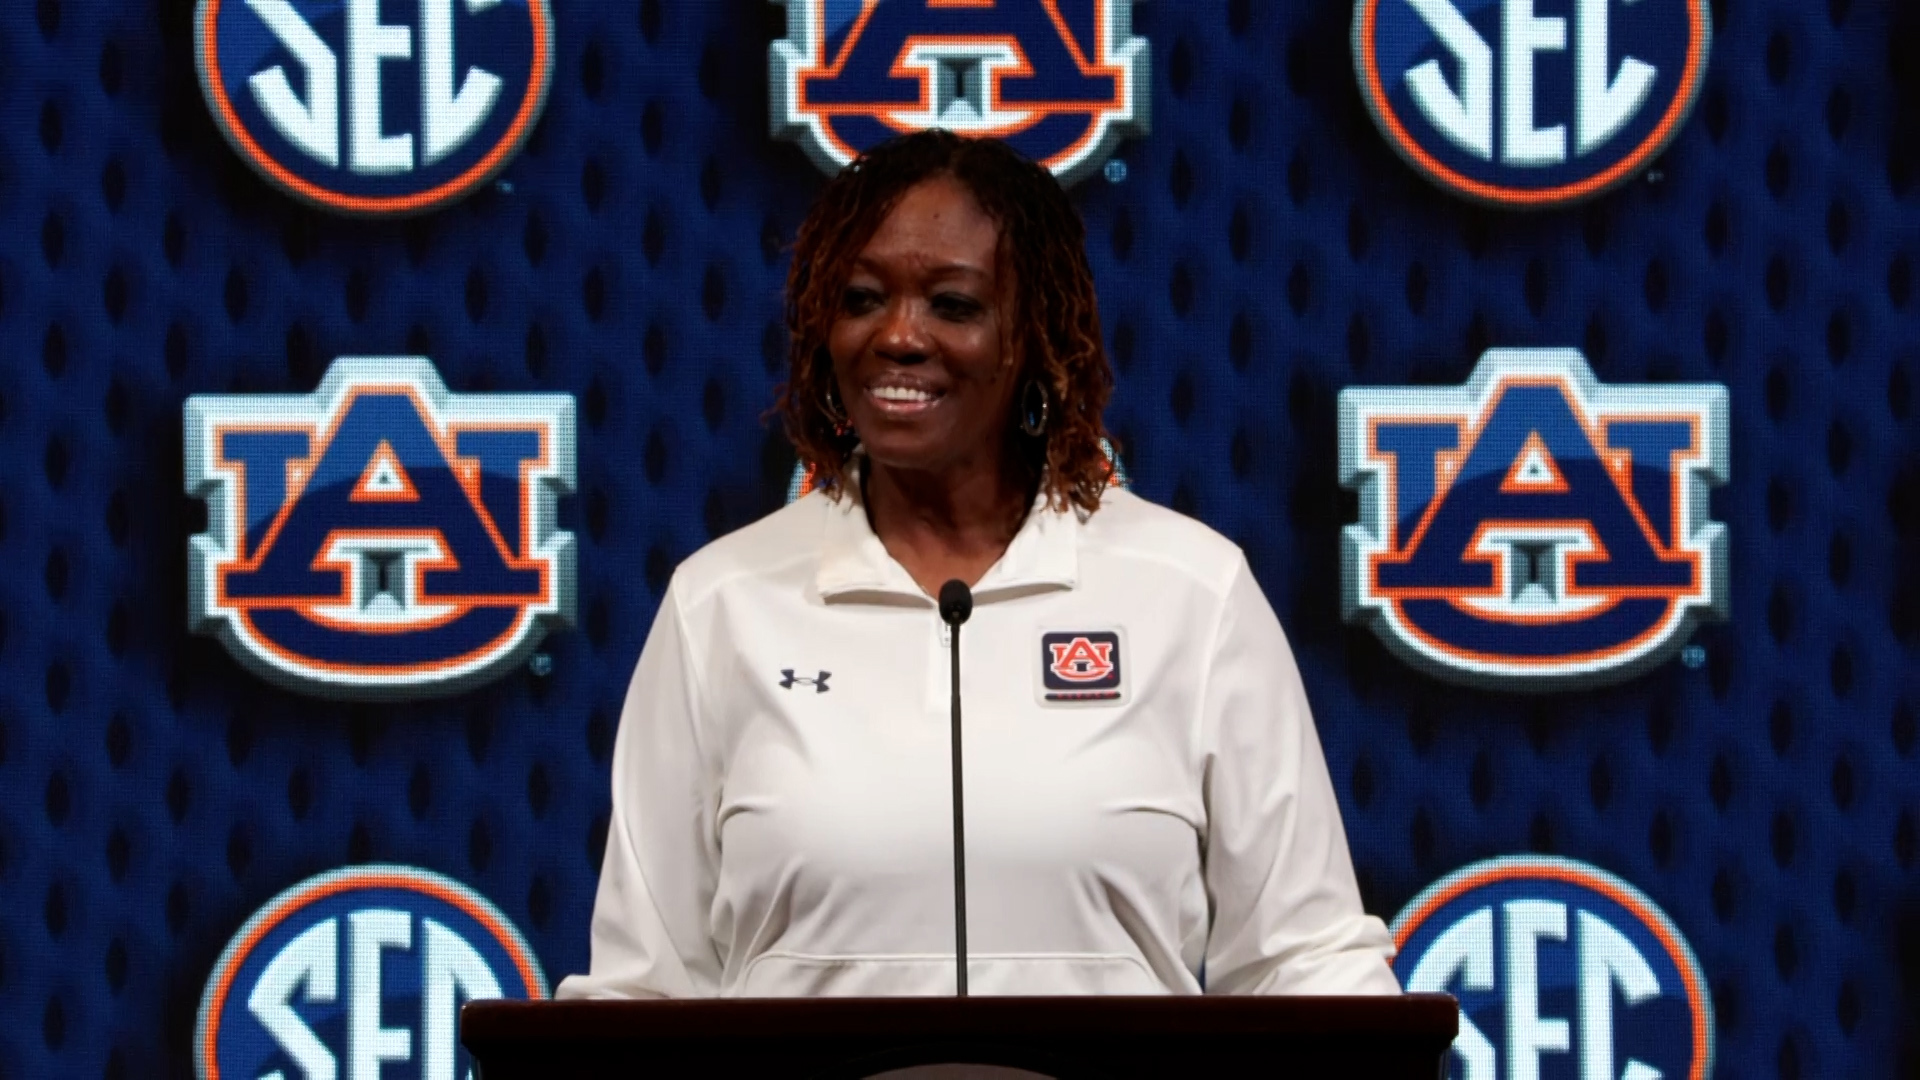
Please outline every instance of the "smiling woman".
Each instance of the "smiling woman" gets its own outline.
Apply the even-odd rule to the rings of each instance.
[[[962,185],[947,176],[925,181],[906,192],[854,261],[829,338],[833,381],[852,427],[862,435],[868,457],[879,466],[928,472],[992,469],[1002,456],[1016,462],[1022,455],[1006,453],[1005,434],[1020,356],[1009,340],[1011,273],[998,273],[999,230]]]
[[[956,989],[947,710],[951,668],[935,597],[950,578],[971,585],[965,753],[968,984],[974,994],[1396,993],[1385,926],[1361,910],[1338,810],[1298,673],[1281,629],[1238,549],[1205,526],[1112,487],[1100,416],[1111,388],[1078,215],[1051,176],[1002,145],[931,131],[871,150],[830,182],[799,235],[788,295],[793,369],[779,409],[819,488],[762,521],[712,543],[677,568],[635,672],[613,757],[614,806],[593,922],[591,971],[563,982],[559,996],[943,995]]]
[[[863,480],[889,549],[930,593],[952,576],[974,582],[1005,546],[1039,489],[1053,508],[1095,511],[1112,475],[1101,417],[1112,386],[1080,218],[1050,173],[996,141],[966,139],[937,130],[904,137],[863,157],[831,181],[797,238],[789,287],[792,376],[779,407],[800,455],[830,492],[845,483],[857,444],[869,465]],[[899,503],[949,504],[953,497],[971,505],[948,507],[959,516],[993,526],[970,554],[928,555],[918,529],[890,537]],[[917,491],[896,500],[903,483]]]

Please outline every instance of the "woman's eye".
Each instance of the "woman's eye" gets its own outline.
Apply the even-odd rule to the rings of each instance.
[[[868,312],[878,306],[879,300],[878,295],[870,289],[850,288],[843,294],[843,311],[856,314]]]
[[[973,298],[958,294],[947,293],[938,295],[934,298],[933,305],[936,312],[947,318],[958,319],[971,318],[983,310],[982,305]]]

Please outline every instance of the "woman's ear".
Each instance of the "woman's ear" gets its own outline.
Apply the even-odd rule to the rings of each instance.
[[[1038,373],[1030,370],[1027,362],[1029,353],[1027,336],[1011,325],[1002,328],[1002,341],[1003,367],[1014,372],[1019,381],[1023,382],[1028,378],[1033,377]]]

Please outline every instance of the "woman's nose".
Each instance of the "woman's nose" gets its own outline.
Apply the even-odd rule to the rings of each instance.
[[[882,354],[898,363],[913,363],[924,359],[929,347],[926,331],[924,306],[914,299],[902,297],[894,300],[889,304],[877,338],[878,349]]]

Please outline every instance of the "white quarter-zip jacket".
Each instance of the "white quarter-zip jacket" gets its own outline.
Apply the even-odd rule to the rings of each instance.
[[[961,631],[970,993],[980,994],[1398,993],[1385,926],[1362,912],[1339,813],[1298,672],[1280,626],[1237,548],[1203,525],[1115,488],[1088,517],[1037,505],[1003,556],[974,587],[975,610]],[[563,980],[559,997],[946,995],[955,992],[948,639],[935,603],[888,554],[870,527],[856,489],[835,501],[817,492],[701,550],[677,569],[636,669],[615,742],[612,815],[592,924],[590,972]]]

